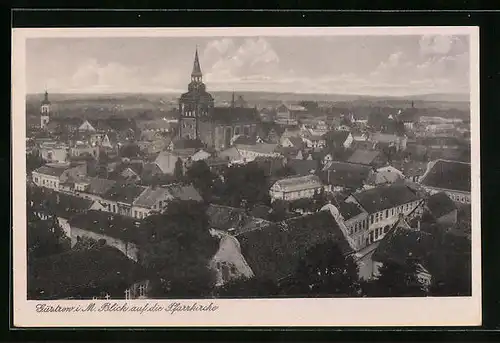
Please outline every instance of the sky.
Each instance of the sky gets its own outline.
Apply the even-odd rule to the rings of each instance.
[[[251,91],[375,95],[391,95],[395,96],[440,93],[469,93],[469,36],[434,35],[382,36],[351,36],[271,37],[186,37],[68,38],[29,38],[26,43],[26,80],[28,93],[42,93],[45,89],[53,93],[142,93],[155,92],[178,93],[186,91],[192,68],[195,49],[198,47],[203,78],[208,91]]]

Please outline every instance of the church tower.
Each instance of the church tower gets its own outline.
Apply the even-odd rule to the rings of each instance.
[[[46,91],[45,90],[44,99],[41,104],[40,111],[41,118],[40,125],[41,129],[45,129],[47,124],[49,123],[50,115],[50,110],[51,104],[49,100],[48,99],[48,92]]]
[[[206,87],[203,81],[203,77],[199,60],[197,47],[196,48],[192,72],[191,75],[191,81],[188,86],[188,92],[182,94],[179,100],[179,128],[178,130],[179,138],[192,139],[200,139],[200,122],[209,119],[214,105],[214,101],[212,95],[206,92]]]

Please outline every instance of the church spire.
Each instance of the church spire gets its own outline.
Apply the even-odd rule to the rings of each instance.
[[[194,62],[191,76],[194,78],[197,77],[201,78],[202,76],[201,68],[200,66],[198,54],[198,47],[196,47]]]

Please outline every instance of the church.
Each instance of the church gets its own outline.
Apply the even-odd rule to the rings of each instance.
[[[256,108],[247,108],[245,103],[240,96],[239,102],[235,102],[234,95],[230,107],[214,107],[214,97],[207,91],[204,83],[197,49],[196,49],[191,77],[191,81],[188,86],[188,91],[182,94],[179,100],[179,118],[178,139],[189,140],[199,140],[206,146],[218,150],[222,150],[229,147],[232,138],[236,135],[240,135],[255,136],[258,132],[260,121],[260,117]]]

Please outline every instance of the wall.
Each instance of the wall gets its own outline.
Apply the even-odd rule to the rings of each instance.
[[[138,247],[133,243],[127,243],[121,240],[116,238],[110,237],[104,234],[99,234],[94,232],[79,228],[75,227],[71,227],[71,245],[72,247],[77,243],[78,237],[82,237],[89,238],[93,239],[97,241],[104,239],[107,245],[111,246],[121,251],[124,255],[133,260],[137,262],[138,258]]]

